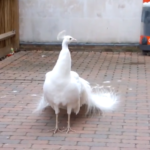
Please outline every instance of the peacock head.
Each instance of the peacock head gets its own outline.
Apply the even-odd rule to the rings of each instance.
[[[65,32],[67,31],[64,30],[62,31],[58,34],[57,39],[58,40],[62,39],[63,41],[64,42],[68,44],[74,42],[78,41],[77,40],[71,36],[69,35],[65,35]]]
[[[68,44],[72,42],[76,42],[77,40],[74,38],[68,35],[69,36],[64,36],[63,39],[64,42],[68,43]]]

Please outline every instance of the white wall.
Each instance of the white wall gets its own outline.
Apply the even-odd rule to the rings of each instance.
[[[102,43],[132,43],[139,42],[141,19],[142,4],[142,0],[19,0],[20,12],[20,40],[27,42],[56,42],[56,37],[58,33],[62,30],[67,30],[67,33],[75,37],[79,42]]]

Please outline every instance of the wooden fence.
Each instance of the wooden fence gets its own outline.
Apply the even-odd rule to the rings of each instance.
[[[19,11],[18,0],[0,0],[0,58],[4,57],[5,56],[9,53],[12,51],[10,51],[11,47],[15,49],[13,50],[17,50],[19,47]]]

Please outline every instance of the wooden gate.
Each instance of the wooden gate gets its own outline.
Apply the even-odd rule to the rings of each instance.
[[[17,50],[19,47],[19,9],[18,0],[0,0],[0,58],[1,58],[5,56],[9,53],[12,51],[10,51],[11,47],[15,49],[13,50]]]

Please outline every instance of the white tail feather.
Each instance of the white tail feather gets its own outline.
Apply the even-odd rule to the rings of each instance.
[[[32,112],[34,113],[38,113],[36,112],[41,113],[48,105],[49,107],[49,105],[45,99],[44,100],[44,96],[43,95],[39,102],[37,108]]]
[[[118,100],[119,96],[110,88],[106,88],[98,86],[94,87],[93,86],[92,93],[92,100],[95,106],[104,111],[108,111],[113,110],[115,109],[119,101]]]
[[[98,86],[91,87],[89,83],[83,79],[81,79],[83,85],[84,91],[82,99],[83,97],[83,104],[85,103],[87,106],[87,114],[96,113],[98,111],[111,111],[115,109],[116,108],[119,101],[119,97],[113,89],[109,88],[105,88],[101,86],[97,85]]]

